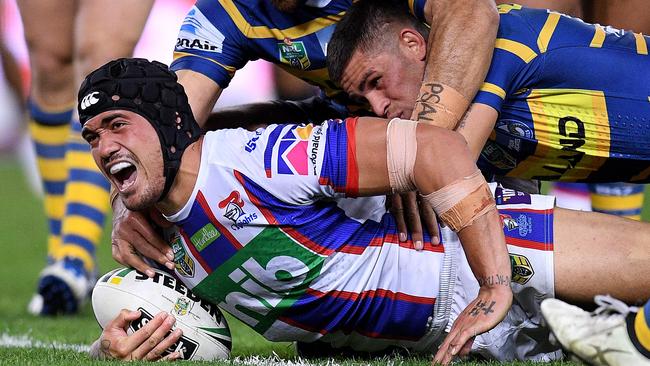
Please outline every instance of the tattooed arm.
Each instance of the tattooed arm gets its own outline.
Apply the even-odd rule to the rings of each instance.
[[[422,86],[411,118],[451,129],[455,127],[484,80],[490,64],[499,21],[499,16],[493,0],[456,1],[452,0],[428,0],[424,9],[424,16],[431,28],[428,39],[427,60]]]
[[[141,315],[139,311],[122,310],[117,317],[107,324],[99,339],[92,344],[89,354],[90,358],[102,360],[109,359],[154,361],[159,360],[177,360],[180,356],[179,352],[164,353],[179,340],[182,333],[179,328],[171,332],[172,327],[175,322],[174,317],[166,313],[159,313],[149,322],[131,335],[127,335],[126,330],[131,322],[138,319]]]
[[[456,131],[463,135],[475,160],[477,160],[487,140],[494,128],[499,113],[493,108],[487,105],[479,103],[473,103],[463,118],[457,126]]]

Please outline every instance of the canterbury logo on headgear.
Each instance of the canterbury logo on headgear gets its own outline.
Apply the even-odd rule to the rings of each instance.
[[[84,110],[95,104],[99,101],[99,99],[95,97],[100,92],[93,92],[84,96],[80,104],[81,111],[82,110]]]

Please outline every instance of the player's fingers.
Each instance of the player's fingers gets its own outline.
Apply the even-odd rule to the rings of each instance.
[[[174,332],[170,332],[175,322],[175,318],[169,314],[159,327],[154,330],[150,337],[145,340],[142,344],[138,346],[134,353],[137,357],[150,360],[155,360],[160,358],[165,350],[175,342],[171,342],[167,339],[168,335],[173,336]]]
[[[171,332],[150,351],[145,357],[145,359],[150,361],[159,360],[165,352],[167,350],[175,344],[180,338],[183,332],[179,329],[175,329],[175,330]],[[180,358],[180,353],[178,355]]]
[[[404,215],[414,246],[416,250],[423,250],[423,233],[420,215],[420,211],[418,207],[417,196],[416,192],[409,192],[402,195],[402,202],[404,209]]]
[[[174,269],[173,256],[171,249],[168,244],[162,252],[157,245],[155,240],[163,240],[158,236],[155,238],[144,235],[139,231],[132,236],[131,245],[136,252],[134,256],[140,259],[138,253],[172,270]]]
[[[474,336],[473,336],[469,338],[467,342],[462,346],[458,354],[458,356],[464,357],[465,356],[469,355],[473,343],[476,337],[477,333],[475,330],[474,335]]]
[[[146,244],[148,244],[159,250],[161,252],[168,256],[169,261],[173,259],[173,253],[171,249],[167,243],[163,239],[159,233],[155,230],[151,222],[145,218],[141,218],[133,221],[133,228],[143,237],[147,239]],[[136,248],[140,249],[137,245]]]
[[[147,264],[136,250],[132,247],[130,243],[124,240],[117,239],[113,239],[112,244],[112,255],[114,260],[123,265],[134,268],[140,272],[145,274],[150,278],[154,276],[155,272],[152,267]],[[134,233],[134,237],[138,236]]]
[[[407,226],[404,217],[404,210],[401,197],[397,193],[390,196],[391,203],[390,208],[391,213],[395,219],[398,230],[399,236],[399,241],[404,242],[407,240]]]
[[[431,244],[436,245],[440,244],[440,236],[437,218],[434,211],[430,204],[424,201],[419,200],[420,213],[422,218],[422,222],[424,223],[425,227],[431,238]]]
[[[134,350],[138,348],[149,340],[157,329],[171,316],[167,312],[162,312],[154,316],[154,317],[138,330],[128,337],[126,341],[126,345],[129,349]],[[153,347],[147,348],[150,345],[143,345],[146,346],[142,349],[147,349],[147,352]],[[139,355],[141,358],[146,352]],[[161,339],[159,339],[155,343],[159,343]]]
[[[173,361],[177,360],[181,358],[181,356],[179,352],[173,352],[158,360],[161,361]]]
[[[140,314],[140,311],[131,311],[127,309],[122,309],[119,314],[106,325],[106,329],[120,329],[124,330],[129,324],[132,321],[139,318]]]

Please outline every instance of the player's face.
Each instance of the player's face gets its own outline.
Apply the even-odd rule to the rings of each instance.
[[[343,88],[353,99],[357,99],[361,102],[367,101],[371,106],[374,113],[378,116],[388,118],[410,118],[421,84],[424,67],[424,63],[400,52],[380,51],[369,54],[356,50],[352,56],[348,65],[343,73],[341,83]]]
[[[83,138],[90,144],[92,156],[100,170],[117,190],[126,207],[131,210],[141,210],[153,206],[159,198],[164,186],[165,180],[163,174],[163,158],[158,136],[152,125],[143,117],[136,113],[124,110],[113,110],[104,112],[94,117],[85,124],[82,133]]]

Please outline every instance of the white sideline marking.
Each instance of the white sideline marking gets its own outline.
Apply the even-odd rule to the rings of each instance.
[[[70,350],[82,353],[86,353],[90,350],[90,345],[74,344],[67,344],[54,341],[52,342],[46,342],[32,339],[29,335],[13,335],[6,333],[2,333],[0,336],[0,347],[34,348],[41,348],[61,350]]]

